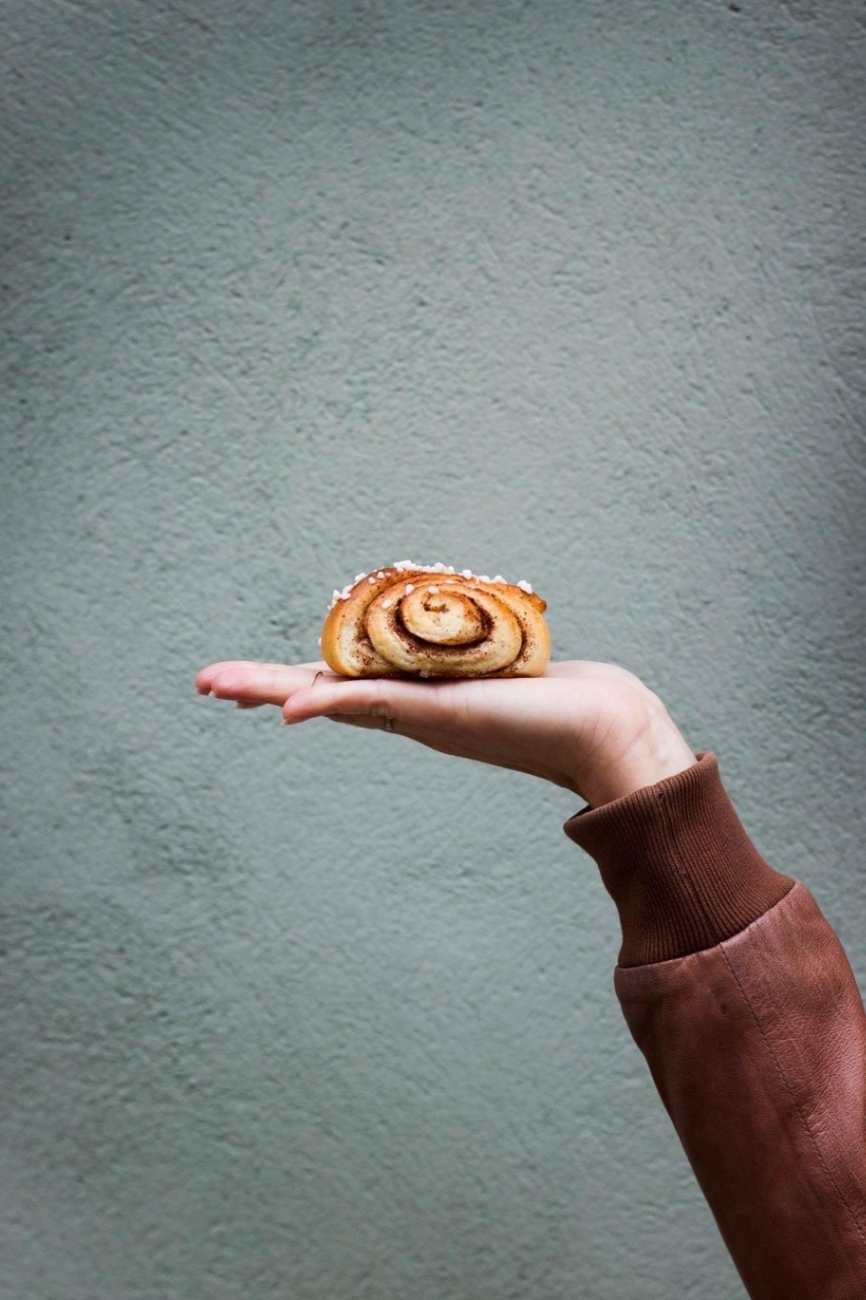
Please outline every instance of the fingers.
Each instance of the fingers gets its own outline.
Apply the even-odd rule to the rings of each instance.
[[[435,725],[454,715],[454,702],[459,686],[451,681],[417,682],[388,678],[344,680],[331,674],[319,678],[315,686],[307,686],[292,693],[283,704],[283,720],[289,725],[322,716],[346,716],[373,719],[373,725],[382,727],[381,719],[387,717],[405,725]]]
[[[317,686],[344,682],[352,686],[364,685],[333,673],[322,659],[293,665],[249,661],[222,661],[214,663],[200,670],[195,679],[195,689],[200,694],[243,702],[251,707],[261,704],[281,705],[299,691],[311,685],[318,672]],[[423,708],[424,704],[433,706],[433,716],[441,716],[442,695],[452,694],[461,683],[455,680],[422,683],[389,679],[365,679],[369,682],[377,680],[390,683],[391,687],[406,687],[416,693],[419,688],[425,693],[412,695],[412,707]],[[543,676],[574,676],[602,666],[576,661],[564,663],[550,663]],[[604,666],[613,674],[624,671],[610,666]],[[319,710],[304,716],[318,716]],[[482,683],[472,682],[476,689]]]
[[[332,672],[323,661],[290,665],[241,661],[225,661],[210,665],[195,675],[196,692],[224,699],[233,699],[253,707],[262,704],[282,705],[292,693],[310,685],[318,673],[318,682],[325,680],[340,681],[344,680]]]

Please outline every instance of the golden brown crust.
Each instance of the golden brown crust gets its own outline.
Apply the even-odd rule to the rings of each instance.
[[[542,675],[550,656],[550,633],[543,615],[547,603],[524,584],[518,585],[447,570],[407,567],[405,562],[400,566],[387,566],[360,576],[335,596],[321,632],[322,657],[333,671],[348,677],[406,676],[431,677],[497,677]]]

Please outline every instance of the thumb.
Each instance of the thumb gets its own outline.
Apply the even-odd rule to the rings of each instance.
[[[445,681],[423,683],[385,678],[368,679],[334,680],[321,679],[315,684],[296,691],[286,700],[282,708],[283,725],[290,725],[317,717],[348,715],[376,719],[385,717],[409,725],[440,725],[450,712],[449,701],[453,695],[454,683]]]

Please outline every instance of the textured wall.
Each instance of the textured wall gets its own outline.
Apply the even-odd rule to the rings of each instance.
[[[660,691],[693,747],[714,749],[739,812],[765,856],[814,890],[864,982],[863,514],[864,10],[860,1],[513,1],[19,0],[4,7],[5,196],[2,640],[4,706],[0,1294],[10,1300],[555,1300],[741,1300],[742,1290],[613,997],[617,919],[593,867],[560,830],[581,804],[561,789],[322,721],[284,732],[271,709],[246,714],[193,695],[194,671],[218,658],[311,659],[330,594],[359,570],[407,556],[531,580],[548,600],[555,655],[623,662]]]

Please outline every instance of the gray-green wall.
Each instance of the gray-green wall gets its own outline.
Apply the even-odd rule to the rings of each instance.
[[[613,997],[618,924],[592,864],[560,829],[581,803],[559,788],[323,721],[281,731],[276,710],[247,713],[193,695],[194,671],[221,658],[311,659],[331,592],[360,570],[405,557],[529,579],[548,600],[555,655],[622,662],[659,690],[693,747],[713,749],[740,814],[765,857],[812,888],[865,982],[863,661],[865,12],[861,2],[576,0],[572,3],[17,0],[4,8],[5,305],[2,584],[3,795],[0,1290],[4,1300],[663,1300],[742,1300],[743,1292]]]

